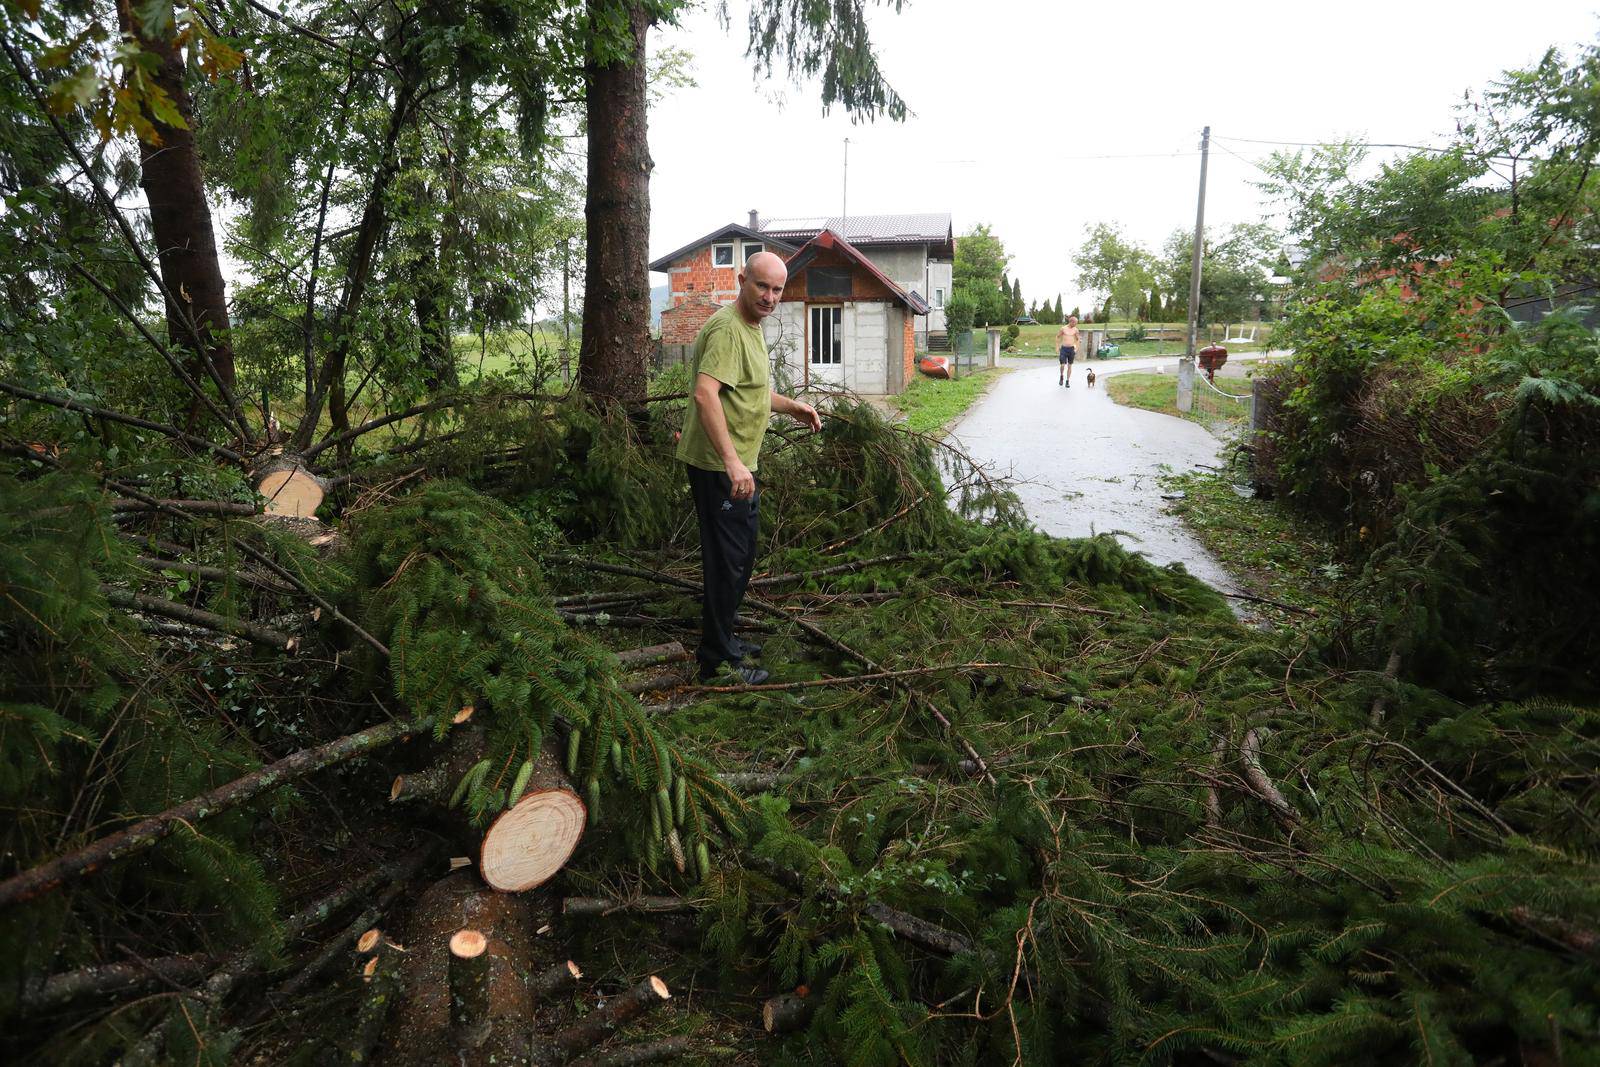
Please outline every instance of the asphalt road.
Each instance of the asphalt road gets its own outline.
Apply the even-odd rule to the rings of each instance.
[[[1060,537],[1080,537],[1110,532],[1158,565],[1181,561],[1190,573],[1225,592],[1240,592],[1232,577],[1174,516],[1164,512],[1159,476],[1166,470],[1187,471],[1200,464],[1218,465],[1223,444],[1199,425],[1179,418],[1117,405],[1107,397],[1103,382],[1112,374],[1161,367],[1175,374],[1177,356],[1093,362],[1099,383],[1088,389],[1083,361],[1075,367],[1070,389],[1057,386],[1058,366],[1051,360],[1002,357],[1002,365],[1011,368],[952,430],[952,436],[976,460],[1012,478],[1031,519],[1041,530]]]

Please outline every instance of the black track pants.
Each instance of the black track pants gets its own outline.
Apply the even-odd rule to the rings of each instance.
[[[700,531],[704,591],[702,599],[702,642],[696,654],[703,670],[714,671],[724,662],[738,663],[743,657],[743,648],[733,632],[735,619],[753,569],[759,520],[759,485],[750,500],[735,500],[730,497],[731,482],[726,472],[705,470],[691,465],[686,467]]]

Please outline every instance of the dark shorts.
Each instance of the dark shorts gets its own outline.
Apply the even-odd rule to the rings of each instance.
[[[1059,363],[1069,365],[1073,363],[1075,359],[1075,346],[1061,346],[1059,350]]]

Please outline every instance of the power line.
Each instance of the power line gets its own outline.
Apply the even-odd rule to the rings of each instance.
[[[1043,157],[1053,162],[1136,159],[1175,158],[1192,157],[1200,155],[1198,151],[1184,151],[1182,152],[1112,154],[1088,155],[1058,155]],[[1003,163],[1010,165],[1015,162],[996,159],[947,159],[930,161],[937,164],[968,165]]]
[[[1396,149],[1439,154],[1447,154],[1457,151],[1465,151],[1482,159],[1521,160],[1533,160],[1535,157],[1479,152],[1466,145],[1457,144],[1443,147],[1402,143],[1343,141],[1301,141],[1215,136],[1214,140],[1224,140],[1238,143],[1290,147],[1307,147],[1330,148],[1353,147],[1369,149]]]

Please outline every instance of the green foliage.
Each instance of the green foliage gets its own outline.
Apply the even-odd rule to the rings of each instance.
[[[459,483],[435,482],[396,503],[365,514],[355,553],[355,585],[367,622],[391,650],[390,669],[395,697],[412,713],[433,719],[435,736],[443,739],[461,708],[476,707],[471,729],[485,729],[484,755],[462,779],[452,800],[481,823],[516,800],[531,764],[558,732],[566,736],[568,775],[585,785],[594,810],[602,781],[628,799],[620,820],[629,850],[659,850],[667,835],[679,831],[691,849],[710,833],[707,817],[728,820],[739,801],[696,763],[684,759],[645,716],[637,700],[621,690],[616,662],[607,648],[564,626],[544,592],[543,568],[516,515],[505,506]],[[685,803],[654,822],[650,810],[658,792],[672,788],[675,777],[687,778]]]
[[[104,835],[106,817],[129,820],[153,814],[250,771],[257,764],[250,747],[204,710],[214,706],[193,677],[161,667],[152,647],[125,617],[110,610],[99,583],[135,579],[130,550],[109,521],[104,494],[92,479],[76,473],[42,473],[25,462],[6,471],[0,483],[0,640],[9,651],[0,668],[0,801],[11,814],[0,837],[9,872],[31,866]],[[255,813],[241,808],[179,833],[132,864],[118,864],[93,881],[0,914],[0,942],[9,946],[0,965],[0,1015],[11,1016],[22,976],[91,963],[98,959],[95,924],[150,923],[141,917],[180,910],[195,917],[185,951],[199,951],[211,936],[249,945],[269,955],[277,944],[278,895],[255,850]],[[138,913],[123,910],[129,901],[140,901]]]
[[[949,295],[944,308],[947,331],[952,337],[971,330],[975,322],[977,309],[976,302],[970,294],[962,289],[956,289]]]

